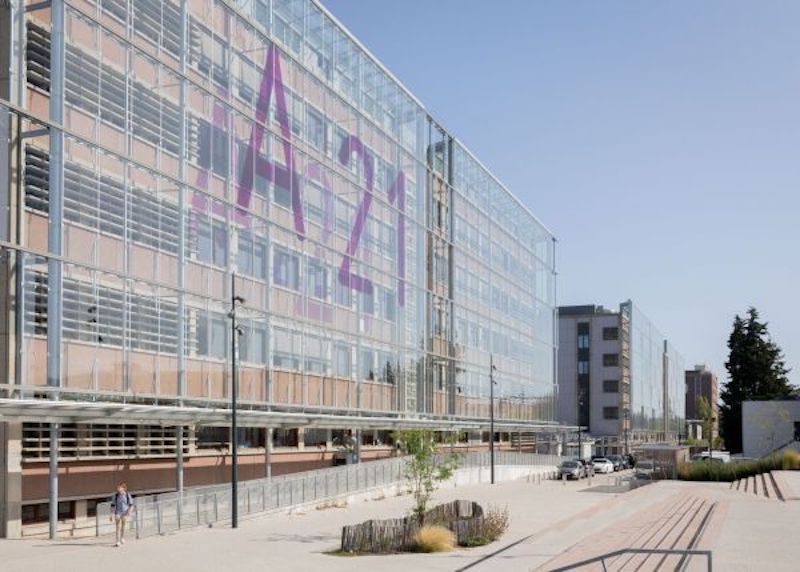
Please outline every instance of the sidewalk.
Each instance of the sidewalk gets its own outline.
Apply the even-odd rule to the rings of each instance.
[[[499,543],[473,549],[433,555],[418,554],[351,557],[323,554],[338,548],[342,526],[374,518],[398,517],[408,513],[413,503],[408,495],[376,501],[354,503],[346,508],[310,509],[301,513],[265,516],[241,522],[238,531],[227,528],[200,529],[140,540],[131,539],[122,548],[112,548],[112,538],[72,541],[0,541],[3,572],[49,569],[57,563],[59,570],[82,572],[104,569],[113,564],[114,571],[168,570],[172,572],[212,570],[263,571],[267,569],[286,571],[324,570],[330,572],[374,569],[391,571],[430,570],[451,571],[468,564],[508,543],[550,526],[554,522],[608,501],[612,495],[580,492],[587,487],[587,480],[576,482],[545,481],[541,484],[516,481],[491,485],[470,485],[442,489],[436,493],[434,502],[462,499],[476,500],[486,507],[490,505],[508,506],[511,516],[510,528]]]
[[[59,542],[37,541],[0,541],[2,570],[11,572],[53,569],[86,572],[114,567],[115,572],[150,570],[189,571],[298,571],[321,570],[328,572],[375,570],[405,572],[420,570],[449,571],[465,569],[471,572],[530,570],[547,565],[553,558],[568,552],[568,560],[592,544],[591,537],[615,531],[618,542],[630,528],[634,517],[681,495],[700,494],[721,499],[726,506],[719,519],[705,534],[699,547],[714,550],[714,570],[800,570],[800,543],[796,542],[796,523],[800,521],[800,502],[782,502],[728,490],[727,485],[664,481],[622,494],[613,492],[612,480],[600,477],[589,490],[587,481],[562,483],[553,480],[538,484],[517,481],[493,485],[466,485],[437,491],[434,502],[462,499],[476,500],[486,507],[493,505],[508,506],[512,525],[500,541],[487,546],[444,554],[407,554],[387,556],[333,556],[324,553],[338,548],[342,526],[370,519],[402,516],[410,510],[412,500],[407,495],[351,504],[348,508],[313,509],[288,515],[276,514],[243,521],[237,531],[223,526],[131,541],[121,548],[112,548],[111,538]],[[800,484],[800,473],[793,473],[789,479]]]

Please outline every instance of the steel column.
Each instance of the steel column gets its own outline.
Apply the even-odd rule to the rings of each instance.
[[[51,31],[49,120],[53,123],[49,136],[49,200],[48,253],[62,256],[63,189],[63,161],[64,137],[61,128],[63,124],[65,40],[64,27],[65,10],[63,0],[52,0],[51,5]],[[48,258],[47,337],[47,380],[49,386],[57,387],[61,386],[61,339],[63,294],[62,289],[62,261]],[[50,427],[49,452],[49,538],[56,539],[58,516],[58,446],[60,425],[54,422]],[[58,399],[55,391],[51,396]]]
[[[179,214],[178,245],[178,277],[177,322],[178,327],[177,336],[177,373],[178,401],[181,406],[186,393],[185,370],[185,335],[186,327],[185,304],[185,254],[186,246],[185,242],[186,224],[186,191],[185,187],[186,165],[185,151],[186,147],[186,81],[185,77],[187,45],[186,39],[187,17],[187,9],[186,0],[181,0],[180,11],[181,41],[180,64],[181,73],[180,84],[180,107],[179,124],[180,134],[179,167],[179,178],[181,182],[178,191]],[[184,486],[183,427],[176,427],[176,490],[182,493]]]
[[[495,383],[494,378],[494,372],[496,369],[493,363],[493,354],[490,354],[490,437],[490,483],[495,485],[495,464],[494,425],[494,387]]]
[[[232,306],[230,315],[231,321],[231,402],[232,415],[231,416],[231,434],[232,456],[231,479],[231,508],[232,528],[238,528],[238,438],[237,415],[237,395],[238,389],[237,358],[236,343],[238,331],[236,320],[236,304],[238,300],[235,291],[235,287],[236,273],[231,273],[231,304]]]

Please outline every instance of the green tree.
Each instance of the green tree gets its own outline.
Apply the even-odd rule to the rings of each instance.
[[[755,307],[750,307],[745,318],[736,315],[733,324],[733,329],[728,340],[729,358],[725,365],[728,372],[728,380],[721,393],[721,432],[729,451],[736,453],[742,451],[742,403],[746,400],[769,400],[789,397],[794,389],[789,383],[787,376],[788,372],[781,349],[770,337],[766,322],[759,321],[759,315]]]
[[[424,524],[424,516],[431,498],[439,483],[451,478],[458,465],[459,455],[452,452],[442,455],[438,454],[437,444],[433,432],[429,430],[419,429],[397,431],[394,437],[402,452],[407,456],[405,473],[409,492],[413,495],[414,503],[412,513],[417,519],[420,525]]]
[[[702,431],[708,442],[709,456],[712,450],[713,440],[712,434],[714,419],[714,414],[712,406],[708,399],[704,396],[700,396],[697,400],[696,404],[696,408],[699,418],[702,422]]]

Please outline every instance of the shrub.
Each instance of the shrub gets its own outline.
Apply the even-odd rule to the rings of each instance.
[[[788,449],[781,454],[772,454],[759,459],[743,461],[733,461],[729,463],[718,463],[706,461],[698,461],[680,464],[678,468],[678,478],[682,480],[699,481],[719,481],[728,482],[756,475],[774,470],[800,470],[800,453]]]
[[[445,527],[439,526],[424,526],[418,530],[415,536],[415,541],[417,549],[422,552],[444,552],[452,550],[455,546],[456,540],[454,533]]]
[[[800,453],[792,449],[784,450],[782,461],[782,468],[785,470],[800,470]]]
[[[507,506],[501,509],[495,506],[490,506],[487,511],[484,517],[482,535],[492,541],[496,540],[505,533],[509,525],[510,520]]]
[[[501,509],[491,505],[481,520],[480,528],[476,534],[465,539],[461,544],[466,547],[473,547],[486,545],[499,539],[507,529],[510,520],[507,506]]]

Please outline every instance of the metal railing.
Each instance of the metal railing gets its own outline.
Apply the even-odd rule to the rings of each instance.
[[[405,480],[405,458],[394,458],[239,482],[239,515],[246,516],[336,499],[349,494],[396,484]],[[230,483],[185,489],[183,493],[173,492],[135,497],[135,511],[130,522],[130,530],[139,538],[217,523],[228,520],[231,514],[231,494]],[[496,452],[496,466],[557,466],[562,458],[558,456],[510,452]],[[109,503],[99,503],[96,508],[95,527],[97,536],[115,533]],[[460,456],[458,469],[489,467],[489,453],[468,453]]]
[[[591,564],[601,563],[603,571],[607,572],[606,560],[620,556],[624,554],[646,554],[644,555],[682,556],[681,564],[679,569],[683,569],[686,559],[695,556],[705,556],[707,560],[707,568],[708,572],[712,572],[712,552],[708,550],[678,549],[655,549],[633,548],[624,548],[612,552],[577,562],[551,570],[551,572],[565,572],[578,569]]]

